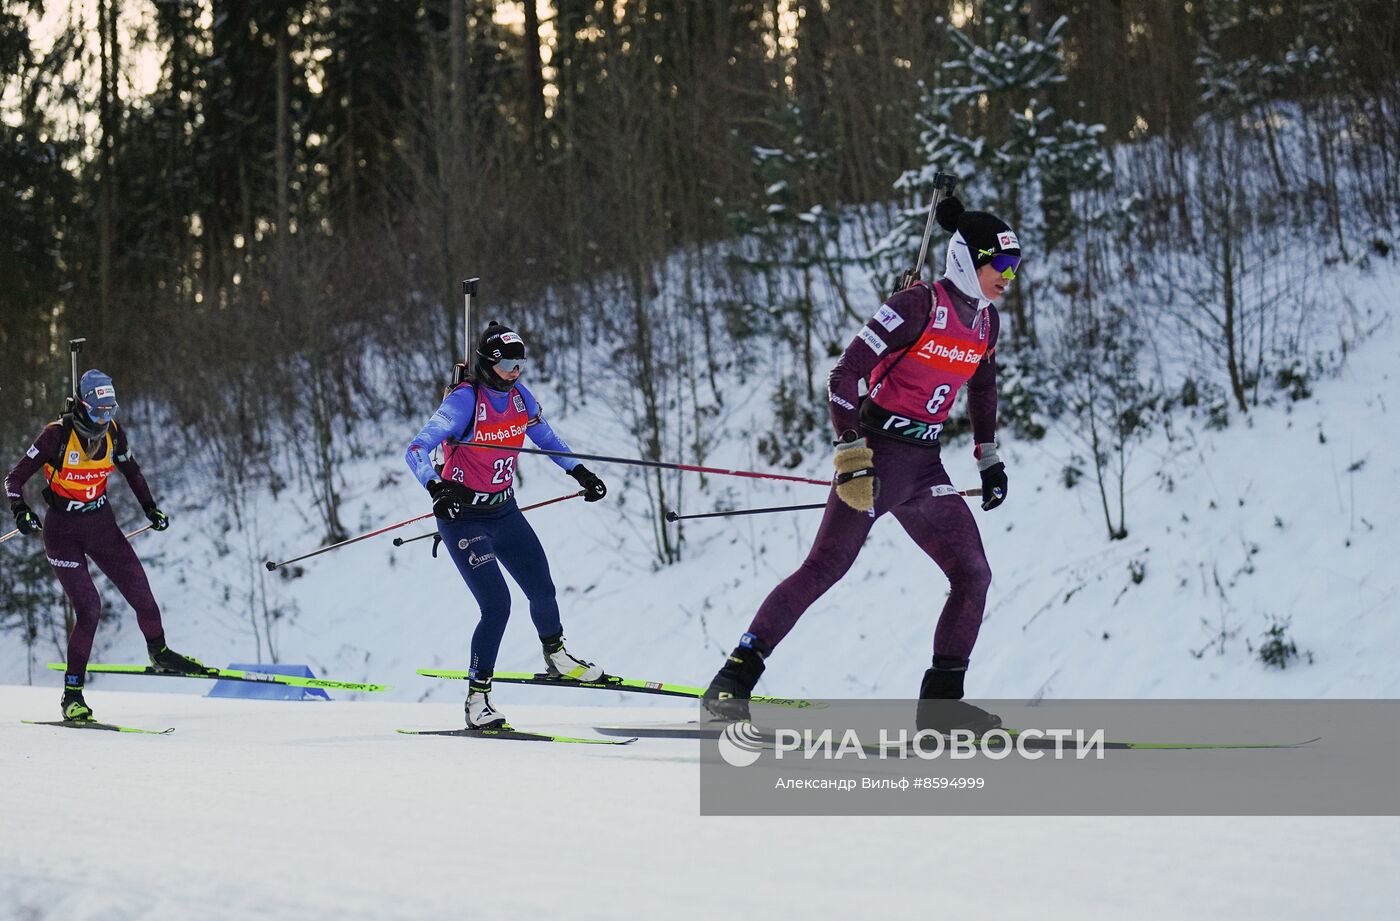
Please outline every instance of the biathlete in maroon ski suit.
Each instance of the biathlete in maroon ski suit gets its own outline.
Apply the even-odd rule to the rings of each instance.
[[[517,333],[493,321],[479,340],[473,378],[455,387],[407,448],[406,463],[431,495],[440,537],[480,607],[480,620],[472,637],[466,717],[468,728],[500,728],[508,725],[503,715],[491,705],[490,694],[496,658],[510,611],[510,595],[499,565],[503,563],[530,600],[530,616],[541,640],[547,673],[566,678],[591,682],[604,674],[600,667],[572,656],[565,648],[556,594],[542,544],[515,502],[513,487],[515,464],[526,434],[542,449],[566,452],[570,450],[544,419],[536,398],[519,380],[525,364],[525,345]],[[606,495],[606,484],[574,458],[556,457],[554,461],[579,483],[588,502],[598,501]],[[502,450],[462,447],[460,442],[498,444]]]
[[[92,711],[83,698],[84,678],[101,612],[101,601],[87,566],[89,558],[108,577],[134,609],[154,667],[166,672],[204,675],[211,671],[196,660],[171,651],[166,644],[161,616],[142,565],[117,522],[105,491],[113,469],[121,472],[155,530],[164,531],[170,520],[158,507],[129,446],[125,430],[114,421],[118,406],[111,378],[94,368],[82,376],[74,411],[47,425],[5,479],[5,490],[19,530],[25,534],[41,533],[48,560],[74,609],[75,623],[69,638],[62,705],[65,720],[92,720]],[[48,509],[41,524],[23,498],[23,486],[42,466],[47,482],[42,494]]]
[[[960,388],[966,383],[985,511],[998,507],[1006,497],[1007,479],[995,438],[997,400],[995,354],[1000,319],[992,302],[1002,296],[1019,266],[1021,251],[1015,233],[1002,221],[986,212],[969,212],[952,196],[938,205],[936,219],[952,235],[944,277],[931,284],[920,282],[892,296],[849,344],[828,379],[831,418],[836,434],[836,481],[807,560],[767,596],[740,642],[703,695],[707,712],[722,719],[748,719],[748,701],[769,656],[807,609],[850,569],[877,517],[889,512],[949,578],[951,590],[935,630],[932,666],[925,672],[920,692],[921,704],[918,710],[919,728],[988,730],[1001,724],[997,717],[962,701],[966,669],[982,620],[991,573],[972,512],[956,491],[940,459],[939,435]],[[870,396],[860,399],[857,386],[867,380]]]

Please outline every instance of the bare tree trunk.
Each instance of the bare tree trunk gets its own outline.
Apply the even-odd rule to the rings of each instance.
[[[1237,293],[1236,289],[1234,237],[1230,227],[1231,196],[1227,196],[1219,228],[1223,308],[1223,331],[1226,341],[1226,351],[1227,369],[1233,394],[1241,411],[1247,413],[1247,401],[1241,373],[1237,345]]]
[[[105,323],[111,303],[111,258],[115,204],[113,166],[113,155],[117,100],[118,44],[116,36],[117,0],[99,0],[97,12],[99,29],[100,87],[99,119],[101,138],[99,143],[100,181],[98,203],[99,323]]]
[[[289,77],[288,16],[283,15],[278,27],[275,52],[276,118],[275,160],[277,247],[280,262],[284,261],[290,228],[289,183]]]
[[[455,353],[456,282],[457,268],[453,263],[455,254],[460,253],[464,238],[465,182],[464,158],[467,150],[466,129],[466,80],[467,34],[465,18],[466,0],[449,0],[450,11],[448,45],[449,71],[448,104],[450,113],[447,148],[439,159],[439,174],[447,186],[446,203],[445,240],[443,244],[445,287],[443,302],[449,362]],[[463,330],[468,343],[473,339],[473,330]],[[462,359],[470,363],[471,355],[464,355]]]
[[[524,50],[525,54],[527,111],[530,127],[530,135],[534,156],[537,162],[543,160],[545,153],[545,127],[544,83],[540,50],[539,19],[535,0],[523,0],[525,19]]]

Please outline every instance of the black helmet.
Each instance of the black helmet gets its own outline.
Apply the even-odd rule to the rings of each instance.
[[[493,320],[479,339],[475,359],[475,376],[478,381],[495,390],[508,391],[512,384],[497,376],[496,367],[504,364],[507,370],[523,370],[526,358],[525,344],[519,334],[507,327]]]

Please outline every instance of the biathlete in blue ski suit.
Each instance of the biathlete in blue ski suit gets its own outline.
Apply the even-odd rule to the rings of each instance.
[[[493,321],[478,342],[473,378],[455,387],[407,448],[406,463],[431,495],[439,534],[480,607],[480,621],[473,634],[466,716],[468,728],[498,728],[508,724],[489,698],[496,658],[510,611],[510,594],[498,564],[502,562],[530,600],[530,615],[542,642],[547,673],[587,682],[602,677],[603,669],[566,652],[556,593],[542,545],[514,499],[513,482],[516,460],[526,435],[543,450],[571,451],[543,418],[537,400],[519,380],[525,364],[525,345],[517,333]],[[604,482],[574,458],[557,457],[552,459],[583,487],[585,500],[595,502],[607,495]],[[500,450],[459,446],[461,442],[500,445]]]

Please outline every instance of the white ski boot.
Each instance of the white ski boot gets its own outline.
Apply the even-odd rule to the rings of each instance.
[[[492,706],[490,699],[491,681],[480,682],[473,680],[469,682],[469,693],[465,703],[466,721],[468,729],[508,729],[509,725],[505,717]]]
[[[547,673],[552,676],[586,682],[596,681],[603,677],[604,671],[601,667],[576,657],[568,652],[564,646],[562,633],[549,637],[541,637]]]

